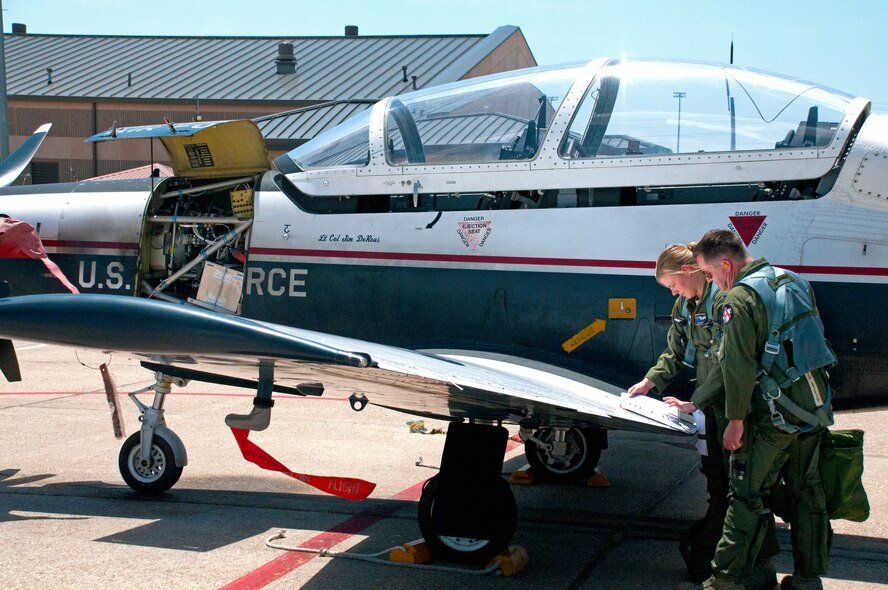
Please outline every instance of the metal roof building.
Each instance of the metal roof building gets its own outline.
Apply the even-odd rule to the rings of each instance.
[[[177,121],[250,118],[327,103],[321,108],[304,110],[288,130],[277,125],[274,138],[300,143],[382,97],[406,91],[477,76],[537,65],[519,27],[501,26],[489,34],[393,36],[361,36],[350,26],[342,37],[200,37],[47,35],[23,33],[5,34],[5,44],[11,149],[42,123],[53,122],[53,129],[37,156],[35,174],[43,161],[58,163],[57,179],[47,165],[44,173],[48,180],[65,180],[105,174],[146,163],[149,151],[120,143],[98,146],[82,144],[82,139],[110,127],[160,123],[164,117]],[[287,146],[270,141],[272,151]]]
[[[364,99],[334,101],[276,114],[264,116],[254,119],[263,135],[270,150],[287,150],[300,145],[325,130],[341,123],[352,116],[372,106],[377,101]]]

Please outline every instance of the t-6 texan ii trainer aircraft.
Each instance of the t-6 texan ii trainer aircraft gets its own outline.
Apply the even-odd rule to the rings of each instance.
[[[481,558],[505,547],[515,527],[515,501],[500,474],[506,438],[501,422],[520,425],[530,463],[550,474],[565,477],[587,474],[596,466],[608,429],[687,431],[680,417],[671,425],[620,408],[620,390],[641,377],[663,348],[674,300],[653,278],[654,260],[666,245],[696,240],[711,227],[730,227],[754,255],[801,273],[813,282],[828,335],[841,360],[833,372],[835,405],[883,402],[888,380],[888,344],[883,303],[888,297],[888,117],[870,114],[870,102],[801,81],[728,65],[604,59],[566,66],[537,68],[464,81],[386,99],[269,164],[261,135],[250,120],[111,129],[92,141],[158,137],[169,153],[175,177],[6,188],[0,194],[0,211],[37,229],[47,254],[82,293],[75,295],[32,258],[0,259],[0,275],[10,296],[0,301],[0,336],[128,353],[156,374],[153,405],[138,404],[145,420],[121,450],[121,471],[132,488],[159,493],[174,485],[186,460],[184,445],[162,420],[164,397],[172,385],[191,379],[255,387],[258,403],[274,392],[303,395],[326,392],[349,396],[356,410],[368,403],[450,421],[441,470],[425,488],[418,512],[422,532],[434,549],[450,557]],[[8,377],[18,373],[12,347],[6,343],[2,365]]]

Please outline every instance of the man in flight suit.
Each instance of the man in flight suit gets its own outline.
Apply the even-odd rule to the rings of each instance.
[[[773,526],[773,515],[764,509],[763,500],[770,488],[783,478],[791,496],[790,522],[795,572],[782,580],[781,589],[822,589],[820,576],[826,573],[828,558],[828,515],[818,469],[818,451],[822,425],[807,432],[786,432],[772,423],[772,412],[757,383],[764,346],[768,338],[769,323],[767,310],[756,292],[739,281],[770,265],[765,259],[752,260],[737,236],[728,230],[710,230],[694,247],[698,267],[726,293],[723,308],[723,335],[720,345],[720,365],[725,393],[725,415],[728,421],[723,440],[724,448],[732,453],[730,461],[731,495],[723,533],[713,560],[713,576],[703,584],[706,589],[742,589],[741,579],[749,576],[761,547]],[[804,394],[820,400],[827,390],[827,375],[823,368],[808,372],[783,393],[800,400]],[[786,423],[803,423],[786,412]]]

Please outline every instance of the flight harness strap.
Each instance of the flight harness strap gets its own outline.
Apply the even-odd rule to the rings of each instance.
[[[685,347],[685,352],[681,363],[688,368],[694,368],[696,361],[696,348],[690,336],[692,318],[687,309],[687,299],[681,296],[679,304],[682,315],[683,323],[685,331],[684,341]]]
[[[808,432],[819,426],[828,426],[833,424],[828,412],[831,401],[831,389],[828,383],[824,404],[814,413],[809,412],[800,407],[787,396],[783,395],[775,380],[761,371],[757,380],[762,389],[762,394],[768,405],[771,415],[772,424],[777,428],[787,433]],[[788,424],[783,416],[777,408],[777,403],[784,409],[807,424],[800,425]]]
[[[687,299],[682,297],[680,301],[681,308],[684,313],[686,329],[686,335],[685,354],[682,363],[689,368],[693,368],[696,363],[696,348],[689,334],[696,328],[690,326],[694,325],[694,318],[687,308]],[[705,301],[707,317],[707,323],[712,323],[715,288],[711,286]]]
[[[771,317],[767,341],[764,346],[764,351],[761,362],[763,371],[767,374],[770,374],[771,368],[780,351],[780,344],[779,340],[781,323],[784,316],[785,306],[785,290],[778,288],[785,281],[782,279],[791,280],[786,274],[767,282],[775,291],[775,299],[774,312]]]

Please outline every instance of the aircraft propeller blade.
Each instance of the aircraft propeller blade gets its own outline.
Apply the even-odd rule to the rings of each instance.
[[[39,148],[52,125],[50,122],[41,126],[13,152],[5,159],[0,164],[0,186],[7,186],[13,183],[28,165]]]
[[[16,382],[21,381],[21,374],[14,347],[12,341],[7,339],[0,339],[0,370],[6,378],[8,382]]]

